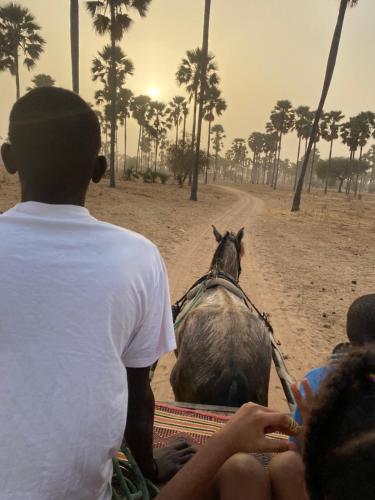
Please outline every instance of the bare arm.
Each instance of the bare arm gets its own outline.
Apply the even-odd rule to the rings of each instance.
[[[200,450],[192,459],[162,490],[157,499],[162,500],[191,500],[192,498],[203,497],[212,484],[217,472],[227,459],[239,452],[283,452],[294,448],[293,444],[286,440],[273,440],[266,438],[265,433],[277,430],[293,435],[292,419],[288,416],[253,404],[248,403],[241,408],[233,418],[223,429],[210,439],[207,445]]]
[[[153,450],[153,424],[155,403],[153,393],[150,386],[149,377],[150,368],[127,368],[128,386],[128,414],[125,434],[125,438],[129,447],[143,474],[154,481]]]

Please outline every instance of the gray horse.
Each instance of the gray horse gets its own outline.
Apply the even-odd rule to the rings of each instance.
[[[210,276],[222,276],[214,282],[219,284],[205,290],[198,304],[189,310],[193,297],[189,297],[180,314],[183,319],[177,330],[177,360],[171,374],[171,383],[176,400],[194,403],[231,406],[239,406],[245,402],[252,401],[266,406],[268,402],[268,392],[272,352],[270,336],[265,326],[256,313],[247,307],[238,288],[232,283],[238,283],[241,270],[241,260],[244,254],[242,241],[244,233],[243,228],[236,234],[227,231],[223,237],[214,227],[214,235],[218,243],[210,268]],[[189,311],[184,317],[184,312]]]

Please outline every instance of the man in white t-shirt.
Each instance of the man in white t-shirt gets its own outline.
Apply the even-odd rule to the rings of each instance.
[[[45,88],[32,91],[17,102],[11,111],[9,131],[10,144],[3,144],[1,152],[8,173],[19,173],[23,200],[0,217],[0,500],[94,500],[111,498],[112,458],[121,445],[126,423],[126,438],[144,473],[156,480],[167,479],[191,457],[193,450],[185,443],[177,445],[155,461],[152,454],[152,433],[154,401],[148,378],[149,368],[161,355],[175,348],[166,269],[156,246],[138,234],[97,220],[84,208],[86,193],[90,181],[99,182],[106,169],[105,157],[97,156],[100,148],[100,129],[96,115],[80,97],[68,91],[55,88]]]

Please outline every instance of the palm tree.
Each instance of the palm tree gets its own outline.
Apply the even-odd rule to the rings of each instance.
[[[202,61],[202,51],[199,47],[194,50],[188,50],[179,67],[176,73],[176,81],[179,86],[184,86],[189,95],[189,102],[193,101],[193,113],[192,136],[191,146],[193,151],[195,146],[198,97],[200,78],[200,69]],[[207,54],[207,60],[206,77],[205,81],[206,89],[219,84],[219,78],[217,72],[217,67],[214,61],[215,56],[211,54]]]
[[[331,45],[321,97],[315,117],[309,143],[300,175],[295,192],[292,205],[292,211],[298,211],[300,207],[301,197],[304,179],[315,137],[318,131],[319,124],[332,79],[335,67],[341,36],[343,26],[346,12],[349,5],[353,7],[357,4],[359,0],[340,0],[340,4],[338,17]]]
[[[344,144],[348,146],[350,152],[349,167],[349,171],[352,172],[353,170],[353,164],[355,160],[355,155],[360,145],[361,127],[360,120],[356,117],[351,117],[348,122],[342,124],[341,129],[341,137]],[[347,182],[347,193],[350,193],[352,178],[351,175]]]
[[[274,165],[276,160],[278,147],[278,132],[272,132],[264,134],[263,141],[264,141],[263,148],[263,152],[265,155],[264,162],[264,166],[263,183],[268,183],[266,184],[271,185],[272,181],[272,174],[271,176],[272,169],[272,165]],[[267,171],[267,179],[265,179],[266,169]]]
[[[277,185],[281,150],[282,140],[283,135],[287,134],[292,128],[294,124],[294,112],[293,107],[290,101],[286,100],[281,100],[277,102],[275,108],[271,111],[270,121],[267,125],[267,132],[278,132],[278,151],[273,178],[273,188],[276,189]]]
[[[94,59],[92,63],[92,69],[91,69],[93,81],[99,81],[107,88],[110,94],[110,88],[109,81],[111,69],[113,63],[112,59],[113,53],[112,49],[110,45],[106,45],[98,54]],[[116,90],[118,94],[120,89],[124,84],[127,76],[132,76],[134,73],[134,64],[124,53],[120,47],[116,45],[114,53],[115,73],[116,74],[117,86]]]
[[[295,174],[294,188],[295,190],[298,177],[299,162],[300,156],[301,145],[302,139],[307,139],[310,133],[308,130],[308,136],[306,138],[306,132],[308,128],[310,120],[311,114],[310,108],[307,106],[300,106],[295,109],[295,118],[294,129],[297,133],[298,143],[296,175]]]
[[[70,33],[71,51],[72,73],[72,87],[74,92],[79,93],[79,0],[70,0]]]
[[[116,43],[122,40],[124,34],[129,28],[133,22],[128,13],[132,10],[137,11],[141,17],[145,17],[151,0],[97,0],[85,2],[87,7],[94,20],[94,28],[99,35],[110,34],[111,60],[109,76],[109,86],[111,101],[111,133],[110,156],[110,186],[115,188],[115,153],[116,131],[116,99],[118,84],[116,72]]]
[[[214,179],[212,180],[216,181],[219,155],[223,147],[223,139],[226,137],[224,133],[224,129],[222,125],[220,124],[215,124],[212,128],[213,137],[212,138],[213,149],[215,153],[214,174]]]
[[[204,24],[203,29],[202,54],[200,66],[198,82],[199,80],[199,106],[196,143],[195,159],[193,171],[190,201],[197,201],[199,168],[201,157],[200,145],[201,139],[202,122],[204,113],[204,108],[205,98],[208,89],[207,82],[208,51],[209,35],[210,12],[211,8],[211,0],[205,0]]]
[[[327,194],[329,180],[333,148],[334,141],[338,139],[339,135],[339,131],[340,123],[343,120],[344,116],[341,111],[331,111],[323,115],[321,123],[321,132],[322,138],[326,141],[330,143],[330,150],[329,155],[327,175],[325,181],[324,194]]]
[[[141,95],[134,98],[131,104],[132,117],[136,120],[139,126],[139,131],[137,151],[136,167],[136,171],[137,171],[142,159],[141,154],[141,147],[143,140],[143,136],[144,130],[147,125],[147,120],[148,110],[151,100],[149,96],[145,95]]]
[[[35,18],[28,9],[14,2],[11,2],[0,8],[0,37],[1,41],[0,56],[0,71],[7,70],[16,78],[16,95],[18,100],[20,96],[20,80],[19,67],[21,54],[24,56],[23,63],[29,71],[35,67],[36,62],[40,57],[44,50],[45,41],[39,34],[41,29],[39,25],[35,23]]]
[[[168,120],[175,126],[176,134],[175,144],[177,148],[178,142],[178,138],[179,126],[184,116],[184,110],[187,109],[186,100],[183,96],[175,96],[170,102],[166,111],[168,115]],[[185,119],[184,128],[186,127],[186,117]]]
[[[374,192],[375,186],[375,145],[372,145],[365,155],[364,154],[364,159],[368,162],[371,168],[371,173],[368,187],[368,191],[371,193]]]
[[[211,131],[212,122],[215,120],[215,114],[218,118],[227,109],[227,105],[225,100],[221,96],[221,91],[216,87],[212,87],[207,90],[205,98],[204,113],[204,118],[208,123],[208,134],[207,155],[207,159],[205,175],[205,185],[208,181],[208,173],[210,165],[210,153]]]
[[[189,108],[186,99],[182,105],[183,123],[183,130],[182,147],[183,151],[185,150],[186,134],[186,125],[187,117],[189,113]]]
[[[157,165],[158,153],[159,147],[161,140],[166,136],[167,129],[170,125],[166,117],[167,104],[157,101],[151,101],[148,108],[146,117],[147,121],[147,129],[149,134],[154,140],[155,149],[154,150],[154,171],[156,171]]]
[[[123,170],[125,175],[126,169],[127,145],[127,121],[130,116],[130,112],[132,105],[134,95],[132,91],[128,89],[121,88],[119,92],[119,99],[118,103],[120,123],[124,126],[124,161]]]
[[[263,151],[264,145],[264,134],[259,132],[253,132],[248,139],[248,145],[250,149],[253,153],[253,160],[252,162],[253,166],[251,180],[252,183],[256,183],[259,179],[258,180],[259,168],[259,163],[260,155]]]
[[[319,125],[318,131],[315,136],[313,150],[312,162],[311,163],[309,179],[308,187],[307,191],[310,193],[311,192],[311,188],[314,171],[315,162],[317,154],[317,144],[320,140],[321,135],[321,131],[320,124]]]
[[[31,81],[33,85],[27,88],[27,91],[29,91],[36,88],[45,87],[50,87],[54,86],[56,82],[55,81],[50,75],[44,74],[36,74]]]

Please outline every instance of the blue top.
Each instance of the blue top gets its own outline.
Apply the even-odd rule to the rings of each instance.
[[[307,373],[304,378],[308,380],[310,386],[314,394],[317,392],[321,384],[329,372],[333,365],[326,365],[328,366],[323,366],[312,370]],[[303,425],[301,414],[299,408],[297,408],[294,415],[295,420],[299,425]],[[301,392],[303,396],[304,394],[303,385],[301,388]]]

